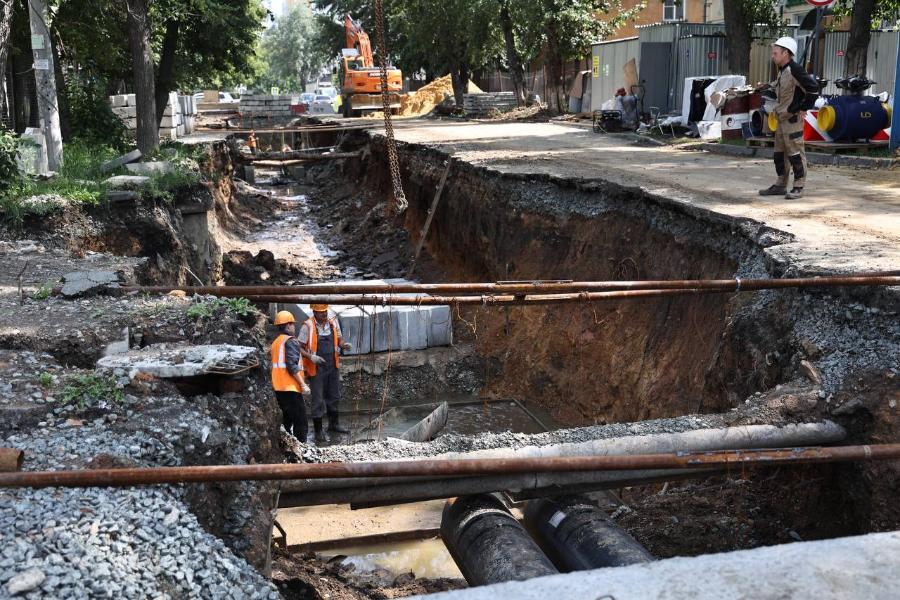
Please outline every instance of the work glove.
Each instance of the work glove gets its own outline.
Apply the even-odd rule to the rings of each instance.
[[[352,348],[352,344],[349,342],[344,342],[342,345],[342,349],[346,350],[350,350]]]
[[[302,385],[301,389],[303,394],[307,394],[307,395],[311,394],[311,389],[308,384],[304,382]]]
[[[313,363],[317,365],[321,365],[325,364],[325,359],[320,356],[316,355],[312,355],[311,359]]]

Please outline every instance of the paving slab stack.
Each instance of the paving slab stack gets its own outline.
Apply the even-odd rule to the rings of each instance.
[[[431,347],[451,345],[452,341],[452,319],[450,306],[345,306],[331,305],[330,310],[338,318],[345,340],[352,344],[353,348],[343,353],[347,355],[359,355],[377,352],[409,350],[420,350]],[[308,304],[288,304],[283,307],[294,315],[299,323],[312,316],[312,310]],[[332,282],[336,285],[359,283],[384,284],[411,283],[403,279],[382,280],[350,281]],[[415,293],[398,293],[393,296],[414,297]]]
[[[239,107],[239,111],[242,116],[254,116],[270,118],[274,120],[285,120],[295,117],[291,111],[292,95],[243,95],[240,100]]]
[[[193,96],[188,95],[179,95],[175,92],[170,92],[159,130],[160,138],[166,140],[174,140],[194,132],[197,109]],[[133,132],[137,128],[136,115],[136,99],[134,94],[110,95],[109,100],[113,111],[122,121],[127,129]]]
[[[494,112],[507,112],[517,107],[517,101],[514,92],[498,92],[496,93],[486,93],[464,94],[464,113],[468,116],[473,116],[477,117],[488,116]]]

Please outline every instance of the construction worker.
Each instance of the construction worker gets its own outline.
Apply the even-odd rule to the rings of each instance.
[[[252,155],[257,155],[257,148],[258,144],[256,136],[255,131],[251,131],[248,138],[247,143],[249,149]]]
[[[807,166],[803,138],[805,111],[812,108],[819,91],[819,83],[794,60],[797,50],[797,43],[792,37],[781,37],[772,45],[772,60],[778,68],[778,77],[770,86],[774,88],[776,95],[776,102],[773,112],[777,120],[775,135],[774,160],[777,177],[776,183],[768,188],[759,191],[760,195],[782,195],[788,199],[799,199],[802,195],[806,176]],[[792,169],[794,174],[793,187],[788,190],[789,173]]]
[[[317,441],[328,441],[323,429],[322,419],[327,411],[329,421],[328,430],[337,433],[349,433],[348,429],[339,424],[338,406],[341,394],[339,370],[340,364],[339,352],[343,349],[349,349],[352,345],[344,341],[337,318],[329,313],[327,304],[312,304],[313,316],[304,322],[298,335],[304,368],[311,388],[311,412]]]
[[[275,395],[282,412],[284,429],[293,435],[301,442],[306,443],[308,424],[302,393],[310,394],[310,389],[304,379],[303,365],[299,341],[295,336],[296,320],[289,311],[279,311],[273,321],[279,332],[271,347],[271,379]]]

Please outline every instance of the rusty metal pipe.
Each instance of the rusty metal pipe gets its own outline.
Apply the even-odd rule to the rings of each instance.
[[[583,292],[567,294],[501,295],[488,295],[468,296],[464,295],[440,296],[355,295],[351,294],[325,295],[247,295],[243,297],[250,301],[259,303],[308,304],[319,302],[335,305],[369,306],[423,306],[440,305],[463,306],[502,306],[513,305],[518,306],[577,303],[698,295],[721,294],[728,291],[712,289],[670,289],[666,290],[627,290],[603,292]]]
[[[23,462],[24,454],[21,450],[14,448],[0,448],[0,472],[5,472],[20,471]]]
[[[452,460],[444,459],[346,463],[232,465],[111,469],[5,473],[0,473],[0,487],[100,487],[226,481],[246,481],[364,477],[441,476],[480,475],[541,472],[569,472],[605,470],[686,469],[709,467],[744,467],[795,464],[900,459],[900,444],[833,447],[812,447],[762,450],[754,449],[688,453],[537,458],[507,458]]]
[[[190,295],[201,294],[231,297],[260,296],[355,294],[388,294],[405,293],[462,295],[481,294],[533,294],[614,291],[627,290],[651,290],[698,289],[728,292],[751,291],[770,289],[846,286],[900,286],[900,272],[819,277],[768,279],[666,280],[608,281],[539,281],[476,283],[419,283],[397,284],[360,283],[344,284],[314,284],[299,286],[206,286],[202,287],[168,286],[125,286],[115,289],[120,292],[163,293],[180,290]]]

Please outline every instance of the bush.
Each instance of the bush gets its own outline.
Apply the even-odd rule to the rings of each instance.
[[[14,133],[0,128],[0,195],[3,195],[18,187],[22,180],[18,167],[17,159],[18,149],[18,138]]]
[[[224,309],[236,316],[241,317],[256,313],[256,308],[245,298],[217,298],[215,299],[206,299],[195,302],[187,311],[187,316],[192,319],[199,319],[210,318],[216,314],[220,309]]]
[[[129,135],[123,123],[112,111],[106,92],[105,82],[95,78],[73,78],[67,87],[72,137],[96,144],[109,145],[120,151],[125,150],[129,144]]]
[[[120,404],[124,401],[124,392],[117,387],[115,378],[111,376],[105,376],[93,374],[75,376],[65,387],[60,396],[65,404],[75,404],[79,411],[84,411],[86,408],[99,405]]]

